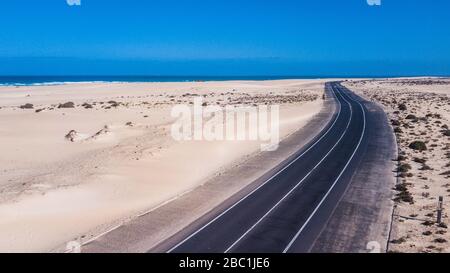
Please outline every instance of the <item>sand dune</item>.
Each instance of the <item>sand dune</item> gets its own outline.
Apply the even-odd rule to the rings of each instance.
[[[174,120],[169,113],[174,104],[190,104],[195,97],[201,96],[207,104],[224,105],[280,104],[280,136],[285,137],[299,129],[322,108],[323,81],[284,80],[280,81],[249,82],[159,83],[84,83],[52,86],[14,87],[0,87],[0,149],[2,153],[0,161],[0,251],[14,252],[50,251],[67,241],[92,236],[114,225],[207,182],[209,178],[233,165],[252,153],[260,152],[260,141],[175,141],[170,134],[170,127]]]

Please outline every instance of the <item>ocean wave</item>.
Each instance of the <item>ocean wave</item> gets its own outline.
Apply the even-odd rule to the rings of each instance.
[[[55,86],[59,85],[78,84],[86,84],[105,83],[122,83],[124,82],[112,81],[65,81],[63,82],[46,82],[30,83],[16,82],[12,82],[0,83],[0,86]]]

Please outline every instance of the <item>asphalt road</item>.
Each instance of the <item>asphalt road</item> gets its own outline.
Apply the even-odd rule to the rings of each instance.
[[[361,99],[338,83],[328,83],[325,90],[329,96],[334,96],[337,102],[337,112],[332,120],[314,140],[303,148],[299,155],[291,161],[278,172],[254,190],[216,215],[207,215],[208,219],[202,219],[202,225],[189,228],[163,242],[159,248],[171,253],[254,253],[309,252],[324,229],[341,201],[361,163],[367,155],[367,132],[371,125],[367,120],[368,113]]]

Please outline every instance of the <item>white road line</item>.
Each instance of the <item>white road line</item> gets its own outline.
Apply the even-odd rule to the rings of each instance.
[[[363,114],[363,119],[364,121],[362,134],[356,147],[350,158],[347,162],[343,169],[330,188],[318,205],[312,213],[307,220],[296,234],[284,250],[283,253],[287,253],[287,252],[292,246],[297,239],[308,224],[318,210],[322,204],[326,199],[337,183],[347,168],[357,151],[362,141],[365,134],[366,126],[366,116],[364,108],[359,101],[355,100],[350,97],[346,95],[349,99],[353,101],[358,103],[362,110]]]
[[[275,209],[294,191],[308,178],[311,174],[331,153],[341,141],[347,132],[352,120],[353,114],[352,108],[350,103],[342,96],[342,98],[346,101],[350,108],[350,117],[348,122],[344,131],[338,140],[334,145],[327,153],[306,175],[287,193],[267,212],[253,225],[241,236],[229,247],[227,249],[225,252],[226,253],[228,252],[236,245],[262,221]]]
[[[306,150],[292,161],[276,173],[263,183],[242,198],[216,217],[197,230],[189,236],[179,243],[167,251],[167,253],[171,253],[177,248],[182,245],[214,222],[239,204],[261,188],[282,172],[293,164],[302,157],[320,142],[331,130],[335,125],[341,113],[342,105],[332,87],[332,93],[335,98],[339,104],[339,110],[337,115],[334,121],[327,131]]]

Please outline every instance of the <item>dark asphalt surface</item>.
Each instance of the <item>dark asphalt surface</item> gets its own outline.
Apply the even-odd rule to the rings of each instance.
[[[362,100],[338,83],[327,83],[326,88],[327,96],[335,96],[338,106],[335,116],[327,127],[309,144],[305,146],[299,156],[272,178],[238,202],[233,204],[224,211],[205,220],[205,224],[192,230],[187,237],[174,236],[163,243],[167,248],[166,252],[181,253],[269,253],[292,252],[310,252],[313,246],[338,206],[350,184],[353,176],[366,156],[368,143],[367,130],[371,125],[366,122],[368,114]]]

